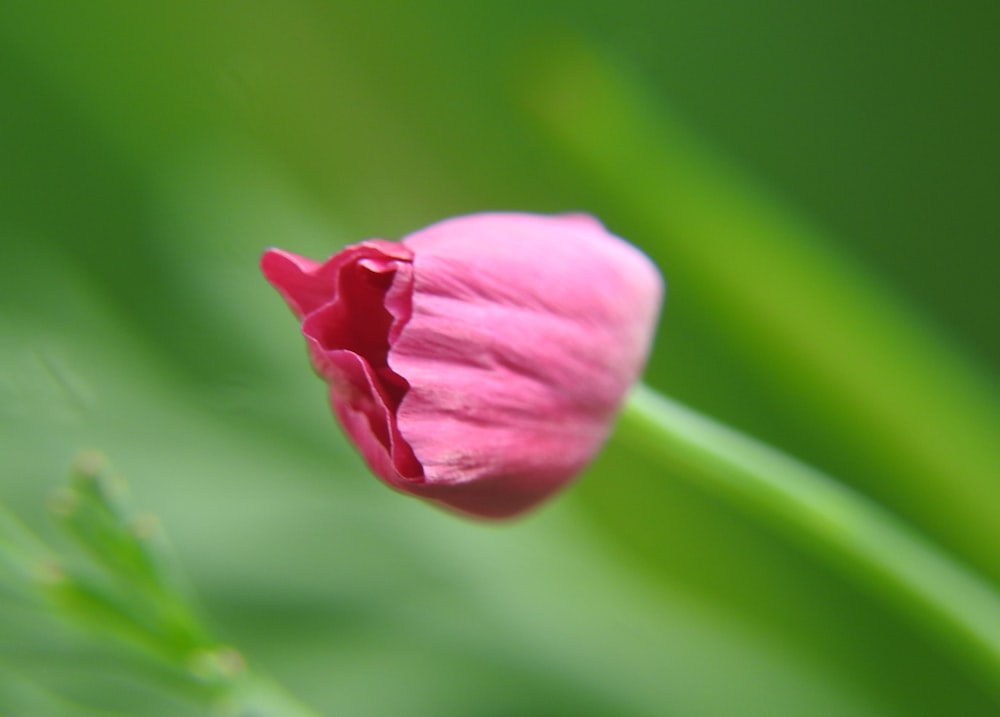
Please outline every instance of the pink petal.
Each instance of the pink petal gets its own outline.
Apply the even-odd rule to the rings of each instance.
[[[302,318],[334,299],[336,293],[337,275],[343,264],[354,259],[358,253],[408,261],[412,258],[412,254],[399,243],[375,239],[348,248],[332,257],[322,264],[293,253],[274,248],[266,250],[261,259],[261,269],[266,278],[281,294],[297,317]]]
[[[413,483],[422,483],[422,468],[415,458],[409,446],[401,437],[394,417],[395,403],[388,395],[380,381],[364,358],[351,351],[335,351],[330,353],[330,363],[337,369],[330,372],[330,397],[333,408],[345,431],[355,444],[374,473],[394,488],[407,492]]]
[[[313,364],[330,385],[330,400],[341,424],[377,476],[394,488],[478,517],[508,517],[532,507],[567,483],[585,467],[604,441],[625,393],[644,365],[664,289],[657,270],[642,253],[609,233],[592,217],[580,214],[555,217],[521,214],[480,214],[445,221],[406,237],[401,244],[372,240],[350,246],[321,264],[281,250],[267,251],[261,269],[300,319]]]
[[[278,250],[268,250],[261,261],[264,274],[286,299],[293,311],[303,319],[302,327],[314,368],[329,383],[331,402],[340,421],[375,473],[395,487],[422,480],[422,469],[398,431],[394,414],[408,385],[387,366],[389,337],[399,331],[398,325],[408,319],[412,277],[411,252],[400,244],[374,240],[348,247],[321,265],[299,256]]]
[[[278,249],[268,249],[261,258],[261,269],[267,279],[281,294],[296,316],[300,318],[330,300],[332,293],[332,278],[321,273],[323,266],[307,258]]]
[[[646,358],[663,291],[661,277],[646,257],[589,218],[484,213],[442,222],[402,240],[414,253],[414,287],[411,316],[390,349],[388,364],[410,384],[397,413],[398,428],[423,467],[425,483],[412,490],[464,512],[493,517],[512,515],[533,506],[577,475],[603,444],[626,390],[639,375]]]

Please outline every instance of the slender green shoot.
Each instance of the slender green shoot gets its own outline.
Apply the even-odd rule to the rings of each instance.
[[[990,584],[899,518],[853,489],[771,447],[739,433],[641,385],[631,393],[617,432],[617,439],[657,464],[672,479],[689,481],[784,535],[877,595],[889,609],[909,617],[913,624],[953,652],[1000,698],[1000,597]]]

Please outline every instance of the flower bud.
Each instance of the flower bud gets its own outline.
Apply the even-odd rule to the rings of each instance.
[[[512,213],[491,213],[452,218],[411,234],[398,243],[375,239],[350,245],[322,264],[275,248],[264,253],[261,270],[301,321],[313,366],[329,385],[330,400],[338,419],[374,473],[393,488],[477,517],[503,518],[523,512],[571,481],[591,460],[606,439],[625,394],[644,368],[663,294],[663,280],[648,258],[587,215],[546,216]]]

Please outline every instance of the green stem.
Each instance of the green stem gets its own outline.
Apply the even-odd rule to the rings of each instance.
[[[836,480],[768,446],[724,426],[641,385],[630,394],[617,436],[635,449],[652,456],[676,478],[694,481],[720,498],[767,523],[860,582],[938,641],[945,643],[1000,698],[1000,597],[984,580],[887,510]]]
[[[974,365],[885,286],[856,263],[837,238],[789,206],[688,127],[642,77],[585,43],[566,45],[550,41],[519,87],[529,107],[556,143],[566,149],[598,182],[605,200],[616,204],[632,224],[633,240],[645,233],[652,258],[684,287],[685,301],[705,318],[709,332],[722,331],[736,358],[772,383],[774,395],[814,422],[814,428],[844,437],[843,464],[858,466],[851,483],[872,493],[1000,585],[1000,536],[995,515],[1000,496],[997,468],[1000,464],[1000,404],[994,378]],[[881,467],[877,476],[862,470],[877,453]]]

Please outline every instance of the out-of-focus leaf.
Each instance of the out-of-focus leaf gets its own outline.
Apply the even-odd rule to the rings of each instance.
[[[797,214],[715,152],[652,96],[637,77],[599,56],[591,47],[563,45],[538,58],[524,99],[554,139],[572,153],[658,243],[649,247],[663,266],[698,282],[692,293],[732,341],[732,347],[771,375],[775,392],[792,395],[818,431],[832,437],[859,470],[842,476],[916,523],[992,577],[1000,580],[1000,532],[996,528],[994,505],[1000,504],[1000,485],[995,468],[1000,464],[1000,406],[994,384],[847,256],[827,234]]]

